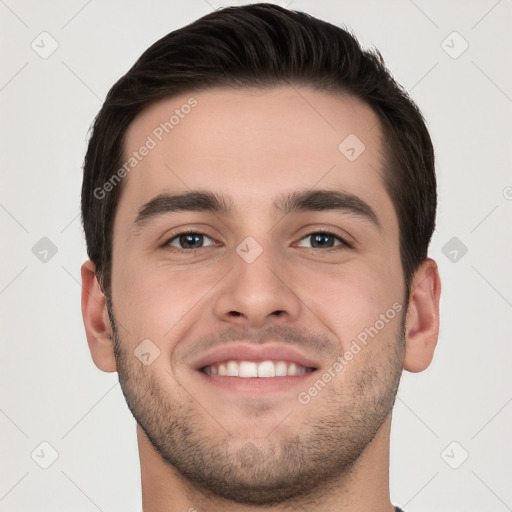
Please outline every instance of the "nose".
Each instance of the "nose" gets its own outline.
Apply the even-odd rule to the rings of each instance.
[[[220,320],[241,326],[252,328],[259,328],[277,321],[288,323],[295,321],[299,316],[303,305],[295,289],[294,280],[290,270],[285,265],[270,249],[266,249],[255,261],[250,262],[237,254],[233,258],[233,268],[221,285],[221,289],[216,299],[214,313]]]

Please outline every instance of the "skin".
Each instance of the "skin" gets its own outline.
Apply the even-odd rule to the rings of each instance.
[[[217,89],[165,99],[146,110],[129,126],[125,146],[127,156],[139,148],[160,123],[193,96],[198,105],[126,176],[114,223],[111,315],[90,260],[82,265],[82,311],[91,355],[97,367],[106,372],[117,371],[128,404],[138,421],[137,434],[140,454],[144,511],[305,510],[392,511],[388,479],[391,411],[402,368],[414,372],[425,370],[431,362],[438,337],[440,281],[436,263],[429,257],[413,277],[408,304],[404,303],[404,280],[400,261],[398,219],[383,184],[382,135],[378,118],[368,106],[351,97],[285,86],[271,89],[237,91]],[[190,363],[210,348],[240,341],[250,344],[255,341],[290,346],[317,362],[319,369],[291,388],[273,393],[250,394],[220,389],[203,381]],[[379,219],[380,229],[360,216],[338,211],[278,212],[272,202],[281,193],[312,189],[335,190],[354,194],[371,206]],[[132,226],[141,206],[164,192],[186,192],[196,188],[231,197],[232,214],[182,211],[156,217],[138,230]],[[365,328],[371,326],[396,303],[403,307],[306,406],[297,400],[298,393],[308,389]],[[161,245],[169,239],[177,249],[183,227],[208,236],[204,246],[180,255]],[[365,144],[365,151],[352,162],[337,147],[351,133]],[[310,234],[328,230],[353,245],[349,248],[337,240],[332,248],[312,247]],[[149,366],[142,364],[133,352],[144,339],[150,339],[161,353]],[[236,251],[237,246],[250,235],[263,250],[256,260],[249,264]]]

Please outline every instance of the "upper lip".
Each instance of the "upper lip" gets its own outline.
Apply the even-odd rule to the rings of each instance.
[[[319,367],[319,363],[297,351],[293,347],[270,343],[261,344],[235,343],[225,344],[214,349],[204,354],[192,363],[193,368],[198,370],[207,366],[230,360],[239,360],[259,362],[268,360],[293,362],[298,365],[316,369]]]

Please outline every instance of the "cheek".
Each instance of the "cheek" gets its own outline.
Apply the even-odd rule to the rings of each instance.
[[[207,291],[213,288],[219,279],[220,272],[218,268],[213,271],[188,269],[184,266],[172,269],[164,265],[126,259],[118,264],[115,275],[113,274],[112,289],[116,318],[126,325],[132,338],[149,338],[160,346],[163,351],[171,349],[170,340],[181,338],[199,316],[204,315],[208,297]]]
[[[153,275],[145,266],[128,258],[117,260],[112,275],[112,294],[116,319],[124,325],[129,332],[129,338],[134,339],[144,338],[156,339],[163,328],[163,320],[156,322],[161,314],[161,309],[166,307],[161,296],[163,287],[158,288]]]
[[[394,332],[396,328],[400,310],[404,307],[402,303],[402,280],[400,268],[396,265],[391,266],[378,261],[364,262],[354,260],[346,265],[329,269],[322,273],[311,270],[301,272],[297,280],[297,292],[305,304],[310,308],[326,327],[334,333],[339,340],[343,351],[348,349],[352,341],[361,335],[361,339],[365,340],[365,332],[368,340],[374,339],[367,333],[375,334],[375,323],[379,336]]]

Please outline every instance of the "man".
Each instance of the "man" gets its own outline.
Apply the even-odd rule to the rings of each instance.
[[[394,511],[389,495],[389,441],[392,409],[402,370],[420,372],[429,366],[438,338],[440,283],[437,266],[426,254],[435,223],[436,185],[432,144],[420,112],[389,74],[378,54],[364,51],[348,32],[312,17],[267,3],[218,10],[156,42],[111,89],[94,125],[85,161],[82,197],[82,214],[90,260],[82,265],[82,310],[91,356],[100,370],[118,373],[123,393],[137,423],[144,511],[243,511],[247,510]]]

